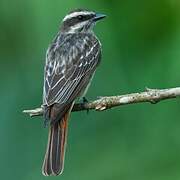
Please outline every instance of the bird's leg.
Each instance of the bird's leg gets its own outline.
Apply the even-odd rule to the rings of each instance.
[[[83,99],[83,104],[88,103],[89,102],[86,97],[81,98]],[[87,109],[87,115],[89,113],[89,109]]]
[[[89,102],[86,97],[83,97],[83,103],[88,103]]]

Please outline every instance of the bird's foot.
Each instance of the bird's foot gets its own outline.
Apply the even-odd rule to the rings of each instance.
[[[84,104],[89,102],[86,97],[83,97],[83,104]],[[89,109],[87,109],[87,115],[89,113]]]
[[[86,97],[83,97],[83,103],[88,103],[89,102]]]

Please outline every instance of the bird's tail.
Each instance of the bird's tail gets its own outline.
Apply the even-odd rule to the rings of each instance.
[[[55,176],[61,174],[63,170],[64,166],[64,161],[66,145],[67,134],[68,126],[68,120],[69,112],[67,112],[63,117],[61,120],[51,124],[50,126],[49,135],[48,141],[47,148],[42,169],[42,171],[43,175],[48,176],[53,175]]]

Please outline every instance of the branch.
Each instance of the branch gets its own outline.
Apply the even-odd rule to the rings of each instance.
[[[146,88],[146,91],[144,92],[127,94],[125,95],[113,96],[105,97],[101,97],[98,99],[97,100],[85,103],[79,103],[75,104],[72,110],[73,111],[79,111],[90,110],[94,109],[97,111],[101,111],[112,108],[118,106],[129,104],[132,104],[145,102],[149,102],[153,104],[155,104],[159,102],[160,101],[168,99],[175,98],[180,96],[180,87],[175,87],[177,88],[163,89],[152,89]],[[22,112],[28,114],[32,117],[35,116],[39,116],[43,115],[43,106],[39,107],[41,108],[37,108],[32,110],[25,110]]]

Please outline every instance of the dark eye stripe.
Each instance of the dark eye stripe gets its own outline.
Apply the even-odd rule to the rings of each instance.
[[[80,15],[81,17],[81,21],[84,21],[90,19],[94,17],[94,15]],[[80,20],[78,16],[77,18]]]
[[[80,22],[82,22],[90,19],[94,17],[96,15],[92,14],[88,14],[90,15],[79,15],[66,20],[64,23],[65,26],[69,26],[69,27],[74,25]]]
[[[84,16],[80,15],[79,15],[76,17],[80,20],[83,20]]]

